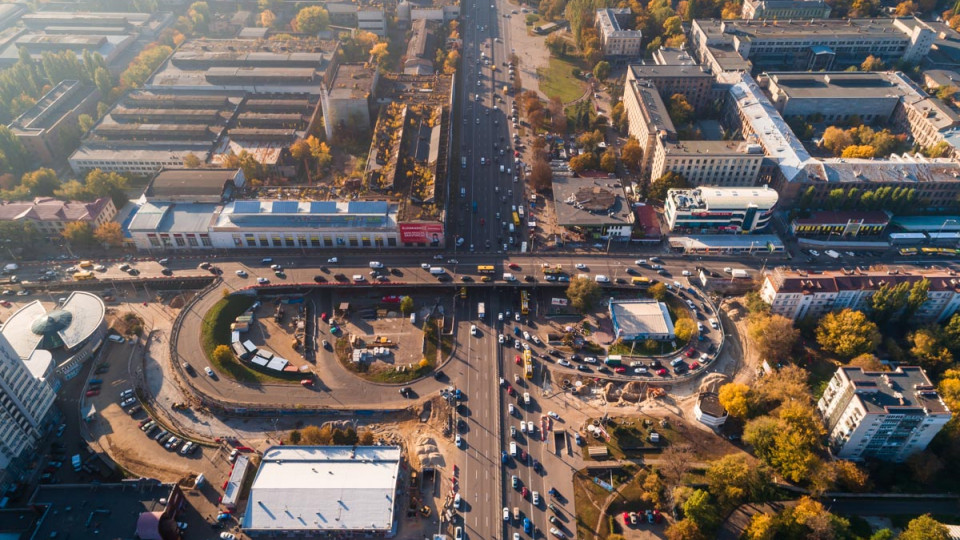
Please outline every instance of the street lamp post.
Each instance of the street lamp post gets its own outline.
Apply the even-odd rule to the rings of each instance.
[[[937,235],[937,239],[939,239],[940,235],[942,234],[943,230],[947,224],[951,222],[955,224],[956,225],[960,224],[956,219],[945,219],[941,225],[938,231]],[[930,240],[932,244],[935,240],[936,239],[932,238]]]

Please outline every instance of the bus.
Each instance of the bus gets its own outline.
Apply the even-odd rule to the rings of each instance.
[[[652,282],[650,278],[644,277],[632,277],[631,281],[633,285],[643,288],[651,286]]]
[[[521,312],[524,316],[529,314],[529,294],[527,290],[521,290]]]
[[[533,365],[531,351],[529,350],[524,350],[523,357],[524,375],[526,379],[533,379]]]
[[[917,248],[910,247],[908,248],[903,248],[899,249],[899,254],[905,256],[912,256],[917,254]]]
[[[95,279],[94,273],[90,271],[80,271],[82,272],[77,272],[73,274],[73,280],[79,281]]]
[[[512,215],[513,222],[516,228],[520,226],[520,218],[517,212],[513,212]]]
[[[524,217],[524,208],[521,204],[521,206],[518,206],[517,212],[520,219],[523,219]]]
[[[83,260],[79,262],[78,267],[84,269],[89,269],[93,267],[94,265],[92,261],[87,260]]]
[[[494,267],[493,265],[479,265],[477,268],[478,273],[481,274],[492,274],[495,272]]]
[[[555,275],[563,273],[562,265],[557,264],[557,265],[552,266],[544,262],[541,267],[544,274],[547,275],[551,275],[551,274]]]

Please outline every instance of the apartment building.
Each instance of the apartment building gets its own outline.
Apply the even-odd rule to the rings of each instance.
[[[8,126],[21,142],[35,161],[43,166],[57,168],[62,165],[64,156],[73,151],[73,147],[64,147],[61,133],[64,128],[71,130],[76,128],[78,117],[82,114],[90,114],[96,116],[97,103],[100,95],[95,87],[73,80],[64,80],[52,88],[31,107],[17,118]]]
[[[863,311],[869,311],[870,299],[877,290],[884,285],[891,287],[905,282],[913,284],[926,278],[930,283],[927,301],[913,314],[912,320],[919,323],[944,321],[960,309],[960,279],[945,272],[898,271],[825,271],[815,274],[782,268],[778,268],[765,276],[760,292],[761,298],[771,306],[771,312],[795,320],[806,318],[818,318],[826,313],[848,308]]]
[[[31,461],[35,458],[34,450],[56,413],[54,407],[55,393],[47,381],[31,372],[6,338],[0,333],[0,470],[5,481],[18,481],[28,468]]]
[[[627,71],[627,81],[642,80],[651,81],[665,101],[669,101],[670,97],[675,94],[682,94],[697,111],[702,110],[709,104],[714,80],[712,76],[695,65],[655,65],[631,64]]]
[[[767,226],[778,200],[777,192],[765,186],[752,188],[730,188],[711,186],[706,186],[696,189],[668,190],[663,212],[671,232],[696,233],[748,233],[758,231]]]
[[[933,438],[951,418],[950,411],[923,370],[918,367],[901,367],[889,372],[870,372],[854,367],[840,367],[831,379],[817,405],[826,427],[831,451],[838,458],[860,461],[868,458],[898,462],[925,449]]]
[[[824,19],[829,18],[831,11],[831,6],[822,0],[744,0],[740,14],[743,19],[764,19],[775,20],[806,19]]]
[[[655,152],[651,169],[651,179],[654,180],[671,171],[682,175],[691,186],[713,186],[728,187],[756,185],[764,156],[762,147],[758,144],[739,141],[680,141],[674,142],[658,139],[655,144]]]
[[[117,210],[112,200],[106,196],[91,202],[69,201],[63,201],[48,197],[39,197],[31,201],[0,202],[0,222],[7,221],[28,222],[33,223],[37,231],[44,236],[52,238],[59,238],[67,224],[75,222],[88,222],[93,229],[113,219],[117,215]]]
[[[641,31],[627,29],[632,23],[633,14],[630,8],[605,8],[597,10],[595,18],[595,23],[601,42],[601,48],[605,57],[638,57],[643,53]]]
[[[902,61],[914,63],[920,61],[930,50],[937,36],[935,29],[923,21],[913,17],[888,19],[798,19],[777,21],[697,19],[692,21],[689,35],[692,49],[702,64],[720,67],[724,63],[714,57],[715,52],[734,52],[758,69],[803,71],[840,70],[860,64],[870,54],[890,64]]]
[[[639,143],[643,148],[643,161],[641,165],[642,174],[650,175],[657,142],[661,139],[675,142],[677,136],[676,130],[669,116],[668,110],[661,97],[659,92],[652,82],[645,80],[632,80],[625,83],[623,100],[628,119],[628,130],[630,135],[637,139]]]

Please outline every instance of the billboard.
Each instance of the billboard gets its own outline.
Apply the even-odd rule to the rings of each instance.
[[[428,244],[432,246],[438,246],[443,243],[444,229],[443,223],[399,223],[400,237],[401,243],[417,243]]]
[[[565,298],[552,298],[551,301],[551,305],[560,306],[567,306],[569,301]]]

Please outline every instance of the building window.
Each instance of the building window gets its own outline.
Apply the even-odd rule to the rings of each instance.
[[[262,235],[259,235],[259,241],[260,247],[268,247],[270,246],[268,236],[264,234],[260,234]]]
[[[160,242],[158,238],[154,235],[149,235],[148,238],[150,243],[152,247],[160,247]]]
[[[208,235],[204,234],[201,234],[200,238],[201,242],[201,244],[205,247],[212,247],[212,243]]]
[[[352,237],[349,239],[349,243],[350,247],[358,247],[359,243],[356,237]]]
[[[312,234],[310,238],[311,246],[312,247],[320,247],[320,241],[319,236],[313,235]]]
[[[285,246],[288,247],[295,247],[294,236],[290,234],[286,234],[284,240],[285,238]]]
[[[233,235],[234,248],[235,247],[242,247],[243,243],[242,242],[242,237],[239,235]]]
[[[174,236],[174,240],[176,244],[177,247],[184,247],[186,244],[184,238],[180,235],[178,234]]]
[[[282,240],[280,236],[275,234],[272,238],[272,243],[273,247],[282,247]]]
[[[246,234],[245,237],[247,247],[257,247],[257,243],[256,238],[253,234]]]
[[[189,235],[187,238],[188,243],[190,247],[198,247],[198,241],[195,235]]]
[[[298,245],[301,247],[306,247],[307,245],[307,239],[305,235],[298,235]]]

